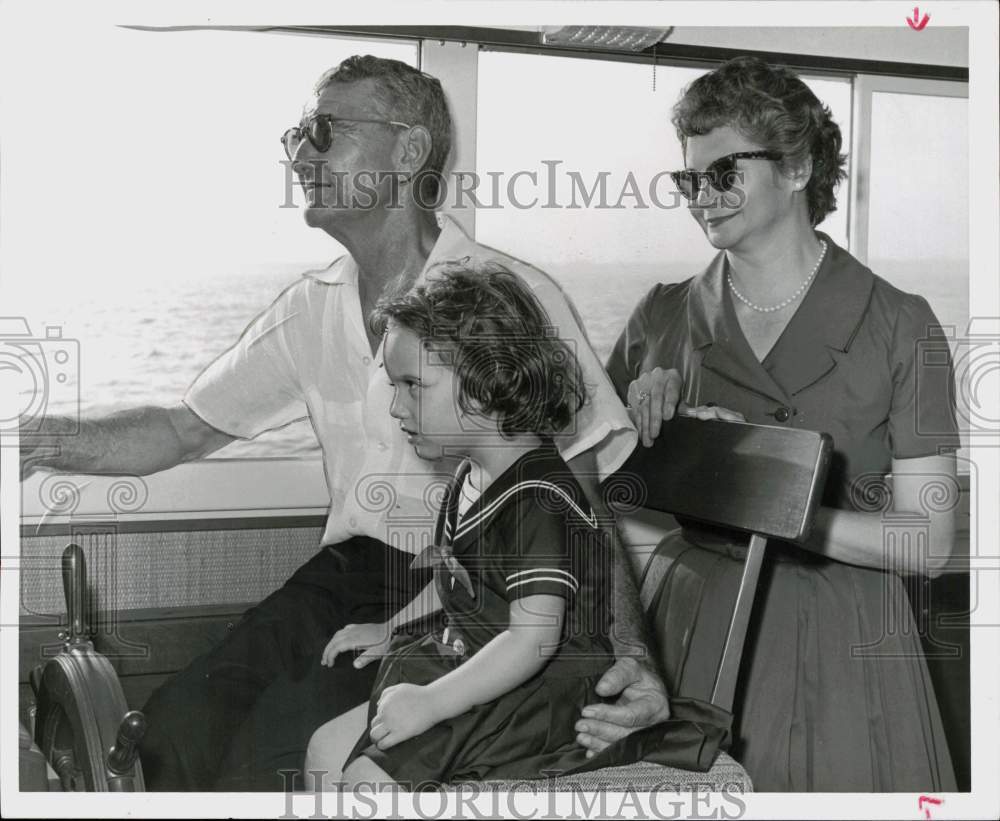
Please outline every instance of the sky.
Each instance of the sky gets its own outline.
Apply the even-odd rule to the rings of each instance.
[[[4,286],[30,287],[41,278],[60,287],[127,283],[145,277],[199,277],[230,274],[244,265],[308,262],[333,258],[331,239],[304,227],[300,209],[281,209],[285,196],[285,157],[279,136],[297,122],[318,76],[358,49],[357,43],[304,36],[281,36],[235,32],[148,32],[98,25],[70,33],[55,27],[45,49],[0,50],[0,159],[3,174],[0,260]],[[414,45],[379,43],[380,54],[416,63]]]

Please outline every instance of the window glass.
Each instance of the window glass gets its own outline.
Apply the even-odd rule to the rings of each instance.
[[[476,217],[477,239],[535,264],[557,278],[573,298],[599,356],[604,360],[638,299],[655,283],[681,281],[699,272],[715,255],[664,172],[685,167],[669,115],[683,88],[705,70],[552,56],[485,52],[480,55],[478,81],[477,165],[483,191]],[[803,78],[832,110],[849,144],[851,83],[841,80]],[[840,190],[841,207],[820,227],[846,246],[846,184]],[[491,173],[504,184],[491,188]]]
[[[872,93],[869,267],[901,289],[925,296],[942,324],[955,327],[958,335],[964,334],[969,318],[969,295],[968,108],[966,98],[883,92]],[[947,181],[947,185],[927,185],[930,179]]]
[[[353,53],[371,53],[417,65],[417,45],[285,34],[226,31],[151,32],[109,27],[53,42],[46,49],[19,50],[17,66],[2,62],[3,174],[2,203],[4,316],[17,309],[35,337],[45,337],[46,327],[61,328],[62,337],[79,342],[79,379],[50,396],[49,413],[73,413],[77,385],[84,413],[145,404],[177,403],[196,374],[237,339],[249,321],[307,268],[328,263],[343,252],[326,234],[306,227],[300,207],[283,207],[289,194],[280,135],[298,120],[320,74]],[[247,443],[237,442],[216,454],[223,457],[290,455],[316,452],[315,437],[307,423],[297,423]],[[292,203],[302,205],[300,190],[292,186]]]

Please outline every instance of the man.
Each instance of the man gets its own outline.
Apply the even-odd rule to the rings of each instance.
[[[83,423],[79,435],[65,439],[58,457],[27,450],[23,469],[45,468],[92,473],[146,474],[204,456],[232,441],[308,416],[321,443],[331,505],[320,551],[281,588],[249,612],[223,642],[155,692],[145,707],[149,728],[141,753],[148,786],[157,790],[281,790],[287,786],[278,770],[299,770],[311,732],[327,720],[368,699],[377,665],[354,670],[345,653],[331,669],[320,664],[325,643],[345,624],[384,621],[420,589],[427,578],[409,569],[413,554],[389,546],[389,519],[428,518],[427,489],[442,469],[415,456],[389,414],[392,390],[381,368],[380,341],[364,320],[380,298],[409,291],[437,262],[458,258],[497,259],[524,279],[543,303],[560,336],[576,349],[592,398],[558,444],[564,457],[596,498],[596,479],[617,469],[635,444],[635,432],[559,287],[540,271],[472,242],[452,221],[440,220],[427,208],[449,152],[451,121],[439,81],[402,63],[366,56],[350,58],[319,80],[313,112],[285,135],[284,143],[306,196],[305,221],[339,241],[350,252],[323,270],[307,272],[254,321],[235,345],[198,376],[180,405],[169,408],[142,408]],[[581,725],[580,741],[595,751],[634,728],[669,716],[664,689],[643,650],[637,596],[620,549],[615,576],[616,640],[641,661],[622,657],[605,678],[604,693],[621,696],[617,706],[601,707]]]

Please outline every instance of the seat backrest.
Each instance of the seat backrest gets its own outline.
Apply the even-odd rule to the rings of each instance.
[[[622,507],[615,502],[626,497],[629,503],[745,532],[751,536],[745,564],[711,700],[716,705],[731,711],[744,641],[768,537],[799,543],[808,538],[823,491],[833,443],[828,434],[781,427],[678,417],[666,423],[651,449],[639,445],[621,470],[605,483],[605,496],[612,510]]]
[[[832,446],[830,435],[791,428],[679,417],[666,422],[652,448],[638,447],[613,480],[630,485],[631,492],[642,494],[641,506],[765,536],[799,543],[808,537],[823,489]]]

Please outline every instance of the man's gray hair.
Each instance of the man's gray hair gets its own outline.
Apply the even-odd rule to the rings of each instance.
[[[371,55],[353,55],[328,71],[317,82],[315,91],[318,97],[331,83],[347,83],[370,79],[376,80],[375,101],[385,118],[425,127],[431,136],[432,146],[426,165],[421,171],[434,181],[423,182],[422,188],[436,198],[438,190],[437,183],[441,177],[450,152],[452,137],[452,122],[445,96],[439,80],[400,61],[376,57]]]

